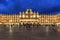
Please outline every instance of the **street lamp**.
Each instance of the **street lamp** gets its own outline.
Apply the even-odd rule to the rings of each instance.
[[[10,27],[9,28],[10,30],[8,31],[12,32],[12,25],[11,27],[12,23],[10,23]],[[9,20],[9,22],[12,22],[12,20]]]

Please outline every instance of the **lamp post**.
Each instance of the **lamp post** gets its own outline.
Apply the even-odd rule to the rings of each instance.
[[[9,32],[12,32],[12,24],[14,23],[10,23]],[[12,22],[12,20],[8,21],[11,22]]]
[[[11,23],[9,28],[10,30],[8,31],[12,32],[12,24]]]

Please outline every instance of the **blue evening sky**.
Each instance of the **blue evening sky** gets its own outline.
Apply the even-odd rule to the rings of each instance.
[[[17,14],[21,11],[22,12],[27,10],[25,9],[32,9],[32,10],[37,12],[37,11],[42,14],[53,14],[60,13],[60,0],[0,0],[0,13],[5,14]]]

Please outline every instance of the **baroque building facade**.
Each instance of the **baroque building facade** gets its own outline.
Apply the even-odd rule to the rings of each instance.
[[[52,24],[56,24],[56,25],[60,24],[60,14],[56,14],[54,15],[52,14],[48,15],[44,14],[40,14],[37,12],[32,12],[32,10],[31,9],[27,9],[26,12],[20,12],[17,16],[16,14],[12,15],[6,15],[0,14],[0,24],[23,24],[21,25],[29,23],[27,24],[39,24],[43,25],[48,24],[46,25],[50,24],[48,25]]]

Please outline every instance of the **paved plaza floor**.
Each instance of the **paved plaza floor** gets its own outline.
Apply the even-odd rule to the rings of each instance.
[[[13,28],[12,30],[14,30],[10,32],[8,28],[5,28],[5,27],[0,27],[0,40],[60,40],[60,32],[56,32],[56,31],[49,31],[49,32],[47,32],[45,31],[45,28],[43,28],[41,29],[41,28],[39,28],[35,30],[36,29],[32,30],[32,29],[24,29],[24,30],[20,30],[19,28]],[[15,31],[14,31],[15,30]]]

